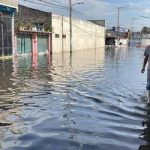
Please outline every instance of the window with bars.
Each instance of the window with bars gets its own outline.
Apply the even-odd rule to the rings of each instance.
[[[12,53],[12,16],[10,14],[4,13],[0,13],[0,56],[7,55],[11,55]]]

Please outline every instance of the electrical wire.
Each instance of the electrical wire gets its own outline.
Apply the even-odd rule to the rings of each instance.
[[[28,1],[28,2],[40,5],[43,4],[41,5],[47,6],[47,4],[50,6],[56,6],[54,7],[59,8],[66,9],[68,11],[69,10],[69,6],[65,6],[65,4],[58,2],[56,2],[54,3],[43,0],[36,0],[43,3],[34,2],[30,0],[25,0],[23,1]],[[83,19],[81,20],[87,20],[87,17],[89,21],[91,17],[89,17],[79,11],[78,11],[74,9],[72,9],[73,12],[77,14],[78,14],[79,17]],[[59,4],[56,4],[57,3]]]
[[[55,0],[51,0],[51,1],[61,5],[66,5],[66,4],[59,2]]]
[[[73,9],[73,11],[76,15],[84,19],[85,20],[94,20],[96,19],[90,16],[88,16],[84,14],[80,11],[76,9]],[[79,15],[77,15],[77,14],[78,14]]]
[[[37,0],[42,2],[48,4],[55,6],[66,8],[68,9],[68,7],[67,6],[54,3],[49,2],[44,0]]]
[[[52,6],[56,8],[60,8],[65,10],[68,11],[69,10],[69,6],[66,6],[65,4],[58,2],[55,1],[55,3],[49,2],[45,0],[37,0],[38,2],[33,1],[29,0],[25,0],[23,1],[27,1],[34,4],[46,6]],[[79,11],[74,9],[71,10],[74,12],[72,15],[77,16],[81,19],[84,20],[94,20],[94,18],[87,16]],[[39,3],[40,2],[42,3]]]
[[[45,6],[47,6],[46,3],[49,5],[54,5],[52,6],[59,7],[64,9],[68,9],[70,8],[64,5],[61,5],[49,2],[48,2],[44,0],[38,0],[38,1],[43,3],[34,2],[29,0],[25,0],[23,1],[28,1],[28,2],[36,4],[40,4],[41,6],[41,4]],[[84,17],[86,16],[79,11],[77,11],[73,9],[73,12],[75,12],[79,14],[81,18],[82,17]],[[92,34],[80,28],[74,24],[74,26],[75,26],[79,29],[87,33],[95,36],[95,32],[94,35],[92,32]],[[78,23],[81,25],[84,25],[80,23]],[[44,5],[44,3],[45,3],[45,4]]]
[[[42,2],[41,0],[37,0],[43,3],[35,2],[34,2],[30,0],[23,0],[34,4],[40,5],[47,6],[52,6],[56,8],[66,9],[68,8],[60,5],[59,5],[51,3],[48,3],[48,5],[47,4],[46,2]]]
[[[100,35],[96,33],[95,34],[96,30],[95,28],[94,32],[89,32],[83,29],[76,25],[77,24],[72,23],[73,26],[77,28],[81,31],[83,31],[83,32],[88,34],[91,35],[98,37],[100,37]],[[70,22],[68,20],[64,18],[64,22],[65,20],[68,24]],[[83,25],[83,24],[78,23],[78,24]],[[91,29],[90,26],[89,28]],[[87,27],[87,26],[86,25],[86,27]]]

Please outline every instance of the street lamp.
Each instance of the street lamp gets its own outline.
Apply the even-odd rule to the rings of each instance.
[[[72,8],[74,5],[81,4],[85,4],[82,2],[72,4],[72,0],[69,0],[69,17],[70,31],[70,51],[72,54]]]

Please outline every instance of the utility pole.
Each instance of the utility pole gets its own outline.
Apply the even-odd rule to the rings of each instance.
[[[122,7],[117,7],[117,15],[118,13],[117,18],[117,31],[119,31],[120,25],[120,10],[125,8],[129,6],[120,6]]]
[[[140,19],[138,18],[132,18],[131,29],[130,33],[131,33],[130,41],[132,41],[133,37],[132,35],[133,33],[133,28],[134,20]]]
[[[70,53],[72,53],[72,8],[74,5],[81,4],[85,4],[82,2],[80,2],[72,4],[72,0],[69,0],[69,17],[70,31]]]
[[[120,22],[120,9],[126,8],[124,7],[117,7],[117,30],[118,42],[119,44],[119,34]]]
[[[120,7],[117,7],[118,16],[117,23],[117,32],[119,32],[119,25],[120,27],[119,23],[120,19],[119,21],[120,17],[119,14],[120,16]]]
[[[72,53],[72,0],[69,0],[69,15],[70,29],[70,53]]]

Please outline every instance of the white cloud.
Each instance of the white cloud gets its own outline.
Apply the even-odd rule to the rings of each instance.
[[[149,14],[150,13],[150,9],[145,9],[144,12]]]
[[[92,19],[93,17],[93,19],[95,18],[99,19],[97,18],[101,19],[100,18],[105,16],[109,14],[110,14],[114,13],[112,11],[111,5],[106,1],[102,0],[101,1],[97,0],[84,0],[84,2],[83,0],[84,4],[80,10],[82,12],[87,16]]]

